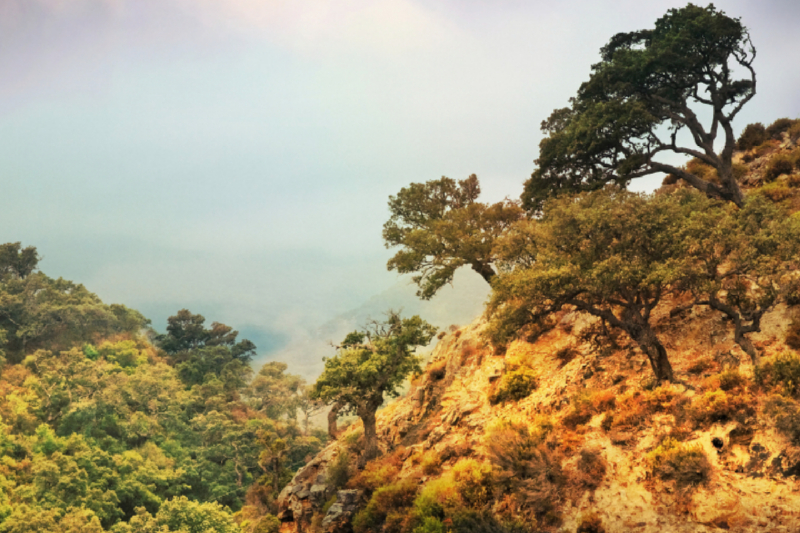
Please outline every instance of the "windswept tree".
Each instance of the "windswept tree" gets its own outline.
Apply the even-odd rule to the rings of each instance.
[[[574,197],[548,200],[541,219],[523,221],[508,235],[502,247],[509,261],[493,285],[494,290],[488,306],[490,320],[489,331],[496,341],[508,341],[527,328],[541,326],[554,313],[565,308],[587,313],[626,333],[647,357],[658,381],[674,381],[674,374],[665,347],[651,325],[652,311],[668,293],[678,289],[678,283],[685,278],[690,264],[681,228],[688,223],[691,213],[709,201],[705,197],[685,189],[673,194],[652,197],[610,188]]]
[[[625,186],[633,179],[657,173],[671,174],[710,196],[743,205],[743,195],[733,173],[732,157],[736,142],[732,122],[744,105],[756,94],[756,76],[752,65],[755,53],[748,31],[737,18],[730,18],[711,4],[705,8],[689,4],[681,9],[671,9],[649,29],[615,35],[601,51],[601,61],[593,66],[590,79],[581,85],[569,108],[555,110],[541,125],[547,136],[541,142],[537,168],[525,186],[522,205],[531,211],[539,211],[545,198],[559,193],[597,189],[609,183]],[[691,156],[716,169],[717,179],[704,179],[673,163],[672,154]]]
[[[691,221],[685,228],[684,239],[693,244],[687,252],[694,264],[693,270],[686,283],[696,297],[694,305],[706,305],[723,314],[734,326],[734,340],[751,358],[754,364],[758,364],[758,353],[747,334],[760,331],[763,315],[785,299],[793,285],[795,273],[800,267],[800,215],[791,215],[760,194],[749,196],[741,209],[718,205],[710,205],[692,214]]]
[[[391,217],[384,225],[383,235],[387,248],[398,246],[403,247],[388,261],[387,268],[402,273],[415,273],[413,280],[419,287],[417,295],[424,299],[429,299],[446,284],[451,282],[458,267],[468,265],[489,283],[496,273],[493,265],[496,259],[493,247],[496,240],[510,225],[522,217],[523,212],[517,204],[508,200],[490,205],[476,201],[481,191],[477,176],[473,174],[465,180],[457,181],[445,177],[424,183],[413,183],[394,196],[390,196],[389,205]]]
[[[386,321],[374,322],[363,331],[356,331],[347,335],[334,357],[325,359],[325,369],[313,387],[310,396],[326,403],[340,405],[342,413],[355,413],[362,421],[364,426],[365,450],[361,457],[362,464],[378,455],[376,424],[376,412],[383,403],[385,396],[394,397],[399,396],[399,387],[410,373],[421,371],[419,358],[414,352],[416,347],[428,345],[437,329],[417,316],[404,319],[397,313],[389,312]]]

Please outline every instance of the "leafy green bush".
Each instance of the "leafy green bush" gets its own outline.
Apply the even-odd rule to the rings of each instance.
[[[327,470],[328,481],[335,491],[345,486],[350,478],[351,474],[351,469],[350,465],[351,459],[348,453],[341,451]]]
[[[689,408],[689,413],[692,419],[701,426],[734,420],[743,421],[755,414],[753,407],[754,398],[746,391],[738,391],[734,393],[730,393],[723,390],[715,390],[706,392],[700,396],[696,397]]]
[[[409,508],[414,501],[418,486],[418,480],[410,478],[406,478],[397,482],[375,489],[366,507],[357,513],[353,519],[353,529],[355,533],[367,533],[380,530],[388,515],[399,510]]]
[[[775,390],[776,392],[785,396],[796,396],[800,387],[800,356],[796,353],[788,351],[783,351],[763,360],[760,365],[755,368],[755,377],[758,384],[767,389]]]
[[[745,128],[737,141],[737,149],[742,151],[751,149],[763,143],[768,137],[766,131],[766,129],[762,123],[758,122],[759,123],[748,124]]]
[[[780,202],[794,195],[793,189],[782,183],[777,182],[773,182],[762,186],[758,190],[759,193],[768,198],[774,202]]]
[[[693,446],[680,445],[675,439],[667,438],[654,450],[648,456],[648,461],[653,475],[665,481],[675,481],[679,488],[691,487],[706,483],[710,479],[711,466],[705,454],[699,445]]]
[[[535,390],[538,384],[535,373],[529,368],[521,367],[515,370],[505,373],[500,380],[494,392],[490,395],[489,400],[492,404],[504,403],[510,401],[517,401],[526,397]]]

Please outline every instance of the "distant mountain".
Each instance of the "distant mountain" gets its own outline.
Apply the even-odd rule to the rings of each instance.
[[[299,332],[284,347],[261,358],[254,362],[255,369],[268,360],[286,361],[291,372],[299,374],[310,381],[314,381],[324,368],[322,358],[334,354],[331,344],[341,341],[347,333],[363,327],[369,319],[381,319],[388,310],[401,311],[403,316],[418,315],[442,330],[452,325],[464,325],[470,323],[483,312],[484,305],[489,293],[489,286],[481,277],[468,269],[461,269],[455,274],[453,285],[444,287],[435,297],[428,301],[420,300],[416,295],[417,286],[408,277],[404,277],[388,289],[374,296],[358,307],[332,318],[319,327]]]

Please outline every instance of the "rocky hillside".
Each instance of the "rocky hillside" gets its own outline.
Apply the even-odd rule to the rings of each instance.
[[[597,320],[573,311],[557,314],[554,328],[535,339],[514,341],[504,350],[491,348],[482,336],[483,320],[446,332],[437,345],[424,373],[413,379],[408,394],[379,411],[378,425],[383,455],[359,472],[354,465],[359,446],[360,422],[348,428],[284,487],[279,499],[281,532],[336,531],[526,531],[613,532],[800,531],[800,402],[800,319],[794,319],[800,302],[779,305],[764,317],[761,332],[750,335],[762,358],[757,369],[733,340],[733,326],[718,313],[704,306],[682,307],[687,301],[662,301],[652,321],[668,352],[679,383],[655,384],[646,358],[627,337],[604,329]],[[786,170],[774,176],[776,158],[794,158],[795,141],[785,134],[782,139],[769,141],[736,156],[749,189],[761,188],[777,202],[798,202],[800,181],[795,160]]]

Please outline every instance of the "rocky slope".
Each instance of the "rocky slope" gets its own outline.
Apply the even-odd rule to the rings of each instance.
[[[656,386],[646,358],[625,336],[604,331],[595,320],[575,312],[559,313],[556,327],[533,341],[517,340],[504,352],[491,348],[480,335],[485,325],[480,319],[465,328],[450,330],[438,343],[424,373],[413,380],[408,394],[378,412],[378,426],[384,457],[375,461],[390,466],[390,481],[406,480],[422,488],[443,477],[466,458],[502,470],[492,446],[503,427],[525,427],[545,435],[541,449],[559,475],[540,480],[552,508],[522,513],[533,531],[614,532],[800,531],[800,449],[791,442],[791,420],[780,422],[783,405],[761,370],[759,376],[747,355],[733,342],[732,326],[717,313],[702,306],[675,313],[685,301],[664,301],[654,314],[653,322],[681,383]],[[358,447],[359,423],[352,426],[296,475],[279,497],[281,532],[350,531],[354,514],[365,507],[374,488],[363,478],[344,468]],[[761,333],[750,334],[766,365],[797,356],[783,341],[796,309],[780,305],[764,317]],[[519,373],[535,377],[535,388],[503,401],[501,393]],[[509,503],[516,496],[495,485],[492,500],[483,507],[500,516],[514,506]],[[769,161],[751,160],[750,182],[756,187]],[[776,180],[791,191],[787,201],[797,201],[797,188],[788,178]],[[765,158],[795,145],[787,140],[760,155]],[[412,513],[414,508],[406,502],[400,511]],[[400,531],[404,528],[385,526],[384,531]]]

